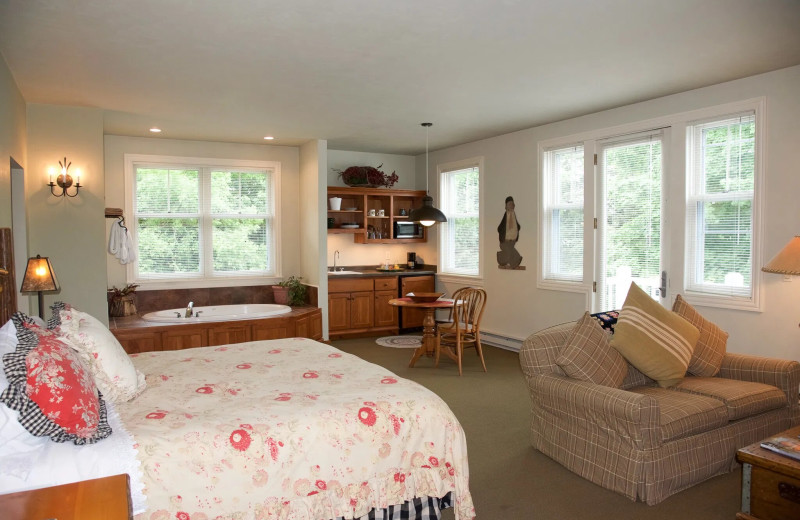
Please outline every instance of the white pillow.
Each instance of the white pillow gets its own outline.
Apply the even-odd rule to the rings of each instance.
[[[137,396],[146,386],[144,375],[135,369],[133,364],[121,345],[109,330],[98,320],[92,316],[79,310],[67,308],[60,311],[60,333],[69,341],[69,345],[78,352],[93,374],[98,388],[105,399],[114,402],[125,402]]]

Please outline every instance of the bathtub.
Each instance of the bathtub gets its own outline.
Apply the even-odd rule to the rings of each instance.
[[[239,305],[228,305],[197,307],[193,309],[194,315],[190,318],[185,318],[186,308],[180,308],[151,312],[141,316],[145,320],[154,322],[171,323],[212,322],[257,319],[289,313],[292,309],[288,306],[275,304],[243,304]]]

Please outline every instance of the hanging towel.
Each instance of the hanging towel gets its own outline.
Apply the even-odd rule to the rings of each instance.
[[[135,248],[126,227],[122,223],[122,221],[117,221],[111,228],[109,237],[108,252],[116,257],[123,265],[133,262],[136,258]]]

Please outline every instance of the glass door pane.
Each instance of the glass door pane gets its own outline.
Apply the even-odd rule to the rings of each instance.
[[[662,249],[662,132],[651,133],[607,141],[600,144],[598,162],[598,192],[599,196],[598,235],[599,239],[597,289],[594,300],[594,311],[621,309],[631,283],[635,283],[656,300],[660,285]]]

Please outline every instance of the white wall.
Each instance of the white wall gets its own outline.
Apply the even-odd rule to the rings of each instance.
[[[10,170],[10,158],[14,158],[18,164],[25,167],[27,163],[26,150],[27,145],[26,124],[26,104],[1,54],[0,56],[0,227],[11,227],[12,222],[11,201]],[[27,259],[16,259],[17,263]]]
[[[105,156],[105,177],[106,181],[105,202],[106,207],[125,208],[124,153],[210,158],[276,161],[281,163],[280,199],[281,205],[281,267],[284,275],[296,274],[293,266],[300,266],[300,210],[298,202],[300,195],[299,149],[294,147],[211,142],[107,135],[104,142]],[[106,265],[108,287],[115,286],[120,287],[126,285],[126,268],[113,256],[106,252],[103,257]],[[109,219],[106,225],[106,243],[110,227],[114,221]]]
[[[537,145],[541,141],[763,96],[767,98],[765,162],[764,224],[763,249],[755,255],[761,266],[781,249],[800,228],[800,206],[796,202],[800,189],[796,150],[800,139],[800,65],[765,74],[700,89],[475,142],[431,153],[431,171],[435,171],[435,165],[476,156],[484,156],[485,245],[481,255],[485,266],[484,287],[488,290],[489,302],[482,329],[511,337],[522,338],[543,327],[578,318],[587,307],[586,295],[536,289],[538,223],[537,212],[539,198]],[[751,312],[698,307],[699,311],[729,332],[728,350],[800,360],[800,278],[786,284],[781,276],[763,274],[764,312]],[[506,195],[514,195],[517,216],[522,227],[517,249],[524,258],[525,271],[499,270],[496,261],[497,242],[495,230],[502,216]],[[431,177],[431,194],[437,201],[436,184]]]

